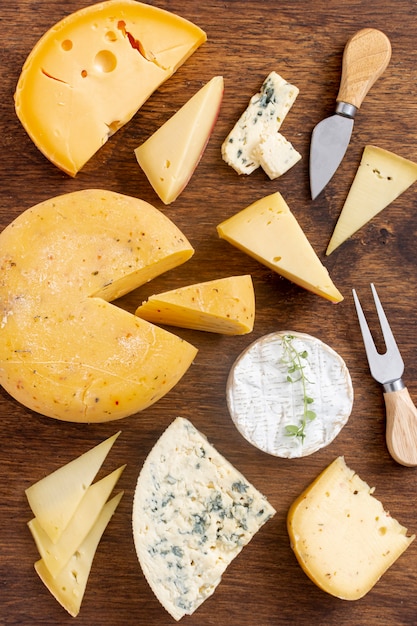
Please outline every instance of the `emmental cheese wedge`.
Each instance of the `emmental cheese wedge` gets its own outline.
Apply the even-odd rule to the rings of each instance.
[[[384,573],[408,547],[416,535],[407,536],[407,530],[385,511],[381,502],[372,495],[373,491],[354,471],[348,468],[343,457],[337,457],[295,501],[288,512],[287,525],[292,548],[303,570],[322,590],[341,599],[353,601],[362,597],[370,591]]]
[[[300,286],[324,298],[336,303],[342,301],[343,297],[332,281],[327,270],[321,262],[312,247],[303,231],[280,193],[278,192],[262,198],[218,225],[217,229],[219,236],[279,274]]]
[[[24,212],[0,234],[0,266],[2,274],[0,285],[0,383],[14,398],[33,411],[61,420],[84,422],[97,422],[123,418],[138,412],[160,399],[179,381],[195,357],[196,348],[174,335],[108,302],[115,299],[190,258],[194,251],[184,234],[164,215],[146,202],[104,190],[84,190],[50,199]]]
[[[71,616],[76,617],[79,613],[96,551],[103,534],[123,495],[122,491],[104,505],[98,518],[92,527],[90,532],[65,566],[55,578],[50,573],[42,559],[35,563],[35,570],[44,584],[55,598],[68,612]]]
[[[160,128],[134,151],[138,162],[158,196],[167,205],[175,201],[188,183],[202,156],[208,142],[218,116],[223,95],[224,83],[222,76],[216,76],[207,83],[167,121]]]
[[[34,143],[52,163],[73,177],[107,140],[111,135],[128,122],[154,91],[175,72],[206,39],[205,33],[194,24],[170,12],[132,0],[108,0],[82,9],[66,17],[55,25],[41,38],[27,58],[17,85],[15,96],[16,113]]]
[[[223,278],[187,286],[152,296],[135,310],[136,315],[151,322],[176,326],[228,335],[242,335],[252,331],[255,317],[255,298],[252,279],[250,275],[242,275]]]
[[[120,431],[114,435],[41,479],[26,489],[25,493],[32,511],[35,515],[38,523],[53,543],[58,541],[73,516],[120,433]]]
[[[267,499],[235,468],[226,460],[188,420],[178,417],[171,424],[157,442],[146,459],[138,479],[133,502],[133,533],[136,551],[144,574],[151,588],[165,609],[177,620],[194,612],[215,590],[228,566],[259,530],[276,512]]]
[[[326,253],[328,255],[344,242],[396,199],[417,180],[417,163],[375,146],[367,145],[364,150],[361,161],[329,243]]]

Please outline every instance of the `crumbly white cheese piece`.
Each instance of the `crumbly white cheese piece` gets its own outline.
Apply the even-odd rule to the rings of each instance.
[[[280,133],[273,133],[266,136],[262,135],[259,144],[253,149],[252,154],[254,158],[258,161],[260,165],[271,180],[273,180],[281,176],[297,163],[301,159],[301,155],[285,137]]]
[[[260,166],[260,160],[253,151],[271,135],[277,134],[288,112],[292,106],[299,92],[298,88],[288,82],[275,72],[271,72],[267,77],[262,85],[261,90],[251,98],[248,106],[222,144],[222,157],[239,174],[250,174]],[[286,146],[280,148],[288,151]]]
[[[350,374],[344,361],[335,351],[320,340],[307,334],[284,331],[265,335],[250,345],[238,358],[231,369],[227,384],[227,403],[231,417],[240,433],[252,444],[265,452],[278,457],[291,458],[306,456],[313,453],[332,442],[346,423],[352,410],[353,400],[353,389]],[[283,339],[286,335],[292,337],[292,345],[299,354],[306,354],[299,358],[303,368],[305,389],[297,371],[290,373],[291,364],[285,352]],[[288,434],[288,427],[297,427],[301,425],[305,410],[304,396],[312,401],[307,408],[315,413],[314,419],[307,421],[303,437]],[[292,381],[287,380],[290,374]]]
[[[138,558],[147,581],[164,608],[177,620],[187,614],[192,614],[215,590],[226,568],[264,523],[274,515],[275,511],[264,496],[211,445],[204,436],[186,419],[177,417],[162,435],[148,456],[139,475],[133,503],[133,535]]]

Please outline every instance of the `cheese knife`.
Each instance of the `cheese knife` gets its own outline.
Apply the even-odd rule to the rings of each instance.
[[[313,200],[318,196],[331,179],[339,166],[347,149],[351,137],[355,115],[371,87],[382,74],[388,65],[391,57],[391,45],[387,36],[379,30],[366,28],[355,33],[348,41],[345,47],[342,64],[342,72],[339,92],[336,99],[337,104],[335,114],[319,122],[313,130],[310,151],[310,180],[311,196]]]

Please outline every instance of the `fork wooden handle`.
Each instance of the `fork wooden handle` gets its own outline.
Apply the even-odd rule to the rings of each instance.
[[[410,467],[417,466],[417,409],[410,397],[408,390],[405,386],[402,390],[383,393],[386,407],[386,441],[388,449],[391,455],[396,462],[402,465]]]

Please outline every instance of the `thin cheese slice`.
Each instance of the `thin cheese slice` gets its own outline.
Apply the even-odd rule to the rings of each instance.
[[[280,331],[262,336],[245,349],[232,366],[227,383],[227,404],[232,419],[236,427],[245,439],[266,453],[285,458],[300,458],[316,452],[332,442],[348,421],[353,405],[353,387],[349,372],[343,359],[337,352],[317,338],[307,334],[291,331]]]
[[[306,289],[320,296],[333,302],[339,302],[344,299],[332,281],[327,270],[319,259],[297,221],[280,193],[276,192],[257,201],[217,226],[219,236],[279,274]]]
[[[252,332],[255,316],[255,298],[252,279],[250,275],[243,275],[224,278],[191,285],[155,295],[153,295],[136,310],[136,315],[153,323],[165,324],[229,335],[238,335]]]
[[[108,302],[117,298],[189,259],[194,250],[181,231],[162,213],[144,201],[108,191],[86,189],[50,199],[24,212],[0,234],[0,266],[2,273],[0,288],[0,383],[17,400],[32,410],[47,416],[68,421],[97,422],[123,418],[142,410],[166,394],[183,376],[196,355],[197,349],[178,337]]]
[[[67,564],[60,572],[56,578],[51,575],[42,559],[35,563],[35,569],[40,578],[53,596],[68,612],[71,616],[76,617],[80,610],[93,561],[98,545],[105,530],[121,499],[123,493],[122,491],[105,504],[98,518],[87,536]]]
[[[382,503],[372,495],[373,491],[355,472],[348,468],[342,456],[335,459],[297,499],[292,505],[288,514],[288,531],[292,547],[301,566],[307,575],[322,589],[328,593],[345,600],[357,600],[370,591],[384,573],[408,547],[416,535],[408,537],[406,528],[399,524],[383,507]]]
[[[326,254],[330,254],[339,246],[395,200],[417,180],[417,164],[396,154],[374,146],[368,145],[364,150],[360,164],[336,225],[327,249]]]
[[[25,492],[30,506],[36,517],[38,523],[53,543],[58,541],[71,519],[120,433],[120,431],[114,435],[30,486]]]
[[[188,183],[203,154],[218,116],[223,95],[224,84],[222,76],[217,76],[204,85],[194,96],[152,135],[134,151],[138,162],[155,191],[166,205],[176,200]]]
[[[183,418],[176,418],[162,435],[148,456],[139,475],[133,502],[133,532],[135,545],[141,567],[150,586],[165,609],[177,620],[187,614],[192,614],[215,590],[227,567],[265,522],[275,514],[275,510],[255,487],[223,457],[189,421]]]
[[[43,529],[36,517],[31,520],[28,525],[40,554],[46,567],[54,578],[56,577],[76,551],[90,531],[121,475],[125,466],[122,466],[95,483],[90,485],[70,521],[62,533],[57,543],[53,543]]]
[[[206,35],[199,27],[173,13],[132,0],[110,0],[84,8],[69,15],[56,24],[39,40],[26,60],[16,88],[15,103],[17,115],[34,143],[52,163],[73,177],[115,131],[127,123],[155,90],[176,71],[199,46],[206,41]]]

